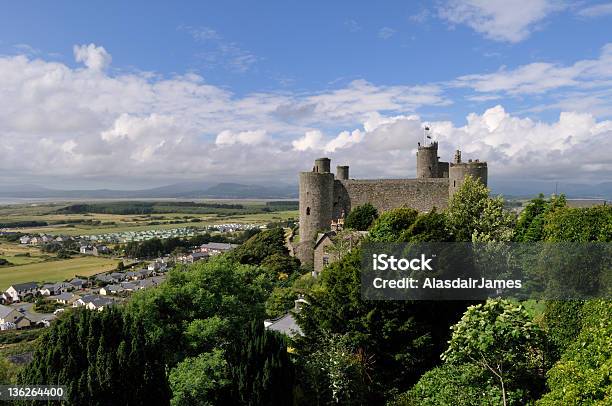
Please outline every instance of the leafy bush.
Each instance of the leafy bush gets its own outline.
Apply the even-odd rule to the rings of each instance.
[[[409,208],[397,208],[383,213],[379,218],[374,221],[369,231],[369,238],[374,241],[385,242],[397,241],[401,233],[412,225],[418,217],[418,213],[416,210]]]
[[[523,401],[537,398],[542,390],[543,382],[542,371],[544,367],[544,334],[521,305],[517,305],[505,300],[489,300],[485,303],[469,307],[459,322],[454,327],[448,350],[441,357],[448,363],[472,363],[478,365],[494,379],[498,382],[505,405],[508,398],[508,391],[523,389],[527,397]]]
[[[538,403],[539,406],[568,405],[609,405],[612,398],[612,381],[611,377],[612,365],[612,301],[606,300],[593,300],[586,302],[581,312],[584,316],[582,329],[576,338],[562,355],[561,359],[547,374],[548,378],[547,383],[550,390]]]
[[[346,218],[344,223],[345,227],[361,231],[367,230],[371,225],[378,217],[378,212],[376,208],[369,203],[363,204],[365,205],[358,206],[351,210]]]
[[[471,363],[466,364],[446,364],[426,372],[412,389],[398,396],[387,404],[387,406],[444,406],[448,405],[467,406],[496,406],[504,404],[502,392],[494,378],[478,365]],[[508,405],[520,405],[523,397],[523,391],[519,389],[510,391],[506,395]]]

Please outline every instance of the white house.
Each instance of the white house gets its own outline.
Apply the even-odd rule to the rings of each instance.
[[[38,289],[37,282],[28,282],[24,283],[11,285],[6,291],[6,294],[8,294],[13,302],[22,300],[25,296],[30,295],[35,295]]]
[[[82,254],[89,255],[93,255],[93,247],[90,245],[84,245],[80,246],[79,252]]]
[[[77,295],[72,293],[66,292],[58,295],[57,296],[53,296],[48,299],[53,300],[54,300],[58,303],[64,304],[67,305],[72,304],[79,299],[81,297]]]
[[[114,302],[112,299],[104,297],[97,295],[87,295],[77,300],[73,303],[73,307],[85,307],[90,310],[94,310],[101,311],[105,308],[114,304]]]
[[[122,286],[118,285],[109,285],[105,286],[100,289],[100,294],[105,296],[113,294],[121,293],[125,290]]]
[[[18,240],[20,240],[20,244],[29,244],[31,239],[30,237],[26,235],[27,236],[23,236]]]

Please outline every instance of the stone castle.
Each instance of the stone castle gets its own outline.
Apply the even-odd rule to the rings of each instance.
[[[487,185],[487,163],[471,159],[466,162],[461,161],[461,152],[457,149],[453,162],[443,162],[438,155],[438,142],[418,144],[416,178],[408,179],[349,179],[349,166],[337,166],[336,175],[330,172],[331,159],[327,158],[316,159],[312,171],[299,173],[299,225],[300,243],[296,250],[298,257],[305,263],[312,263],[314,241],[318,233],[330,230],[333,221],[336,224],[353,208],[366,203],[372,204],[380,212],[400,207],[409,207],[421,211],[430,211],[435,207],[439,209],[445,209],[450,197],[460,186],[468,174]]]

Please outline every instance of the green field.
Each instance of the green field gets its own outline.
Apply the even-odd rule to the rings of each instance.
[[[51,257],[43,253],[36,247],[21,245],[17,243],[10,243],[0,240],[0,258],[8,260],[12,265],[23,265],[42,262],[47,260]]]
[[[61,213],[62,209],[70,205],[70,203],[43,203],[0,206],[0,223],[12,223],[22,221],[29,221],[48,222],[49,226],[12,228],[12,230],[27,233],[41,233],[69,235],[86,235],[130,231],[140,231],[158,229],[170,229],[190,226],[199,227],[210,225],[226,223],[251,223],[264,224],[298,218],[298,210],[285,210],[266,212],[261,210],[265,207],[265,202],[259,201],[222,201],[228,204],[236,203],[245,207],[239,210],[219,209],[207,209],[202,211],[215,211],[211,213],[197,213],[191,207],[167,206],[176,211],[150,214],[117,214],[95,213]],[[99,224],[88,224],[81,221],[99,222]]]
[[[17,283],[34,281],[39,282],[54,282],[61,281],[72,278],[76,275],[85,275],[87,276],[114,269],[119,261],[111,259],[96,257],[77,257],[65,260],[50,261],[17,266],[3,267],[0,268],[0,290],[5,290],[12,284]]]

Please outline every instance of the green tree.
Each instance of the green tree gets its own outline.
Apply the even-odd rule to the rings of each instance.
[[[378,217],[378,211],[373,205],[369,203],[364,204],[356,207],[351,210],[345,220],[345,227],[350,228],[356,230],[363,231],[367,230],[371,225]]]
[[[17,372],[19,371],[20,367],[12,363],[1,354],[0,355],[0,385],[5,385],[14,384],[17,376]]]
[[[18,377],[18,383],[32,385],[62,384],[67,386],[68,404],[107,405],[110,398],[114,404],[146,405],[151,404],[167,404],[169,400],[169,391],[166,378],[165,366],[156,350],[146,344],[143,323],[118,309],[108,308],[101,312],[93,312],[86,310],[75,310],[58,319],[41,337],[33,356],[33,361],[22,370]],[[34,400],[25,404],[36,404]]]
[[[285,236],[284,229],[280,228],[274,228],[262,232],[255,235],[240,246],[228,253],[230,258],[242,264],[251,264],[258,265],[266,258],[274,254],[288,255],[288,250],[285,244]]]
[[[210,352],[205,352],[193,357],[188,357],[170,371],[169,380],[173,395],[171,402],[171,406],[213,406],[230,403],[230,382],[228,366],[223,350],[216,349]]]
[[[608,300],[592,300],[586,302],[582,311],[584,317],[581,330],[574,341],[569,345],[559,361],[547,373],[548,378],[547,385],[550,390],[538,403],[539,406],[566,405],[609,405],[612,398],[612,381],[609,376],[612,369],[612,302]]]
[[[400,234],[399,241],[406,242],[438,242],[451,241],[452,237],[446,225],[446,217],[444,213],[438,213],[435,208],[431,212],[419,214],[416,220],[405,230]]]
[[[297,316],[299,324],[305,336],[297,340],[296,346],[300,355],[307,358],[324,346],[330,334],[338,334],[344,337],[343,341],[354,354],[362,353],[372,357],[373,366],[370,372],[371,382],[367,387],[366,401],[375,404],[383,402],[389,394],[397,390],[405,390],[417,381],[422,372],[436,365],[449,337],[449,327],[458,321],[466,306],[465,302],[428,302],[372,301],[364,300],[361,295],[361,249],[355,249],[339,261],[331,264],[320,275],[320,285],[315,286],[306,298],[309,303]]]
[[[448,363],[426,372],[420,379],[415,386],[408,391],[401,394],[386,405],[389,406],[443,406],[447,405],[468,406],[499,406],[503,401],[503,396],[497,381],[479,365],[471,363],[463,364],[454,364]],[[523,390],[517,389],[506,393],[509,404],[520,404],[524,396]]]
[[[418,217],[418,213],[416,210],[409,208],[396,208],[382,213],[381,216],[376,219],[369,230],[369,237],[372,241],[385,242],[397,241],[401,233],[412,225]]]
[[[562,207],[550,212],[546,219],[543,232],[545,240],[551,242],[591,242],[595,241],[602,242],[612,242],[612,206],[599,206],[591,208],[576,208]]]
[[[566,200],[564,195],[558,196],[552,196],[549,200],[545,200],[542,193],[536,198],[531,200],[525,207],[517,219],[515,230],[514,240],[520,242],[532,242],[544,239],[544,226],[548,214],[559,208],[566,207]]]
[[[305,359],[303,367],[305,375],[304,385],[311,394],[312,402],[317,404],[326,403],[348,405],[360,405],[365,404],[368,386],[371,382],[368,375],[372,366],[370,357],[365,356],[363,352],[355,353],[348,343],[347,337],[337,334],[331,334],[324,337],[317,349]]]
[[[228,360],[234,400],[234,404],[254,406],[259,405],[288,405],[292,403],[293,378],[293,366],[289,358],[284,338],[280,334],[265,329],[262,321],[252,321],[240,340],[235,341],[228,352]]]
[[[468,176],[462,185],[451,198],[446,214],[448,226],[456,241],[509,241],[513,235],[513,219],[511,214],[504,211],[504,203],[501,197],[489,198],[489,190],[479,181]]]
[[[447,350],[442,356],[443,360],[452,363],[473,363],[488,371],[498,381],[504,406],[508,404],[508,391],[520,388],[527,389],[530,397],[535,398],[541,389],[542,380],[541,372],[544,366],[543,350],[544,346],[544,335],[540,328],[536,325],[523,307],[504,300],[489,300],[485,303],[469,307],[459,322],[452,327],[452,336]]]

